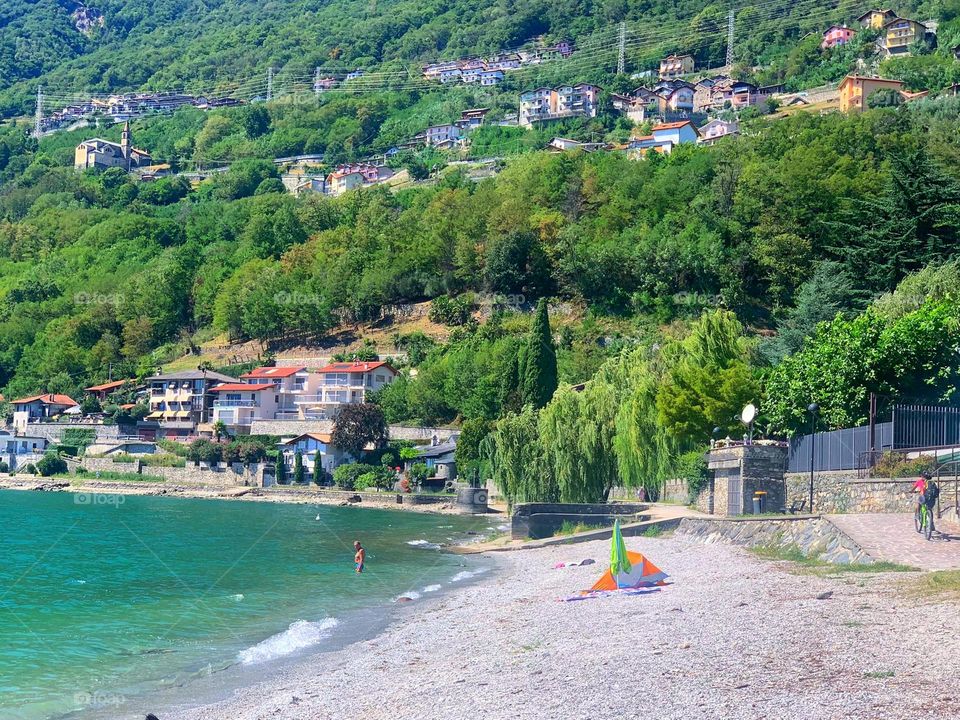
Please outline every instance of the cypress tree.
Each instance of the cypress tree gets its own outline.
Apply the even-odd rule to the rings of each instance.
[[[285,470],[284,457],[282,452],[278,452],[275,464],[275,484],[280,485],[285,484]]]
[[[523,362],[520,380],[524,404],[532,404],[536,408],[542,408],[549,402],[557,388],[557,366],[556,353],[550,328],[546,300],[542,298],[538,303],[533,323],[522,358]]]
[[[295,452],[293,482],[296,484],[303,484],[305,480],[302,453],[299,449]]]
[[[318,486],[322,484],[322,474],[321,455],[318,450],[315,455],[312,473],[312,479],[314,484]]]

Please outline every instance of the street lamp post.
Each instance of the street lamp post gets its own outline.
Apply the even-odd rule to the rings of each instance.
[[[811,416],[811,438],[810,461],[809,498],[809,512],[813,514],[814,496],[814,467],[815,451],[816,429],[816,420],[819,407],[816,403],[811,403],[807,409]]]

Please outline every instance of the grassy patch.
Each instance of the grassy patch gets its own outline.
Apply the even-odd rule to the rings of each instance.
[[[559,529],[554,534],[554,536],[567,536],[591,530],[603,529],[605,525],[589,525],[582,522],[574,523],[570,521],[564,521]]]
[[[934,597],[941,596],[960,597],[960,570],[950,570],[946,571],[936,571],[926,573],[912,583],[912,590],[922,595]]]
[[[895,673],[891,670],[885,670],[881,671],[873,671],[864,673],[863,678],[881,679],[894,677]]]
[[[79,481],[79,484],[89,481],[103,481],[136,482],[140,483],[147,482],[154,482],[161,483],[166,481],[164,477],[145,474],[139,474],[131,472],[99,471],[99,476],[93,472],[87,472],[82,474],[72,475],[62,475],[56,477],[69,480],[73,483]]]
[[[778,546],[774,545],[751,547],[752,552],[762,558],[770,560],[791,562],[795,564],[797,570],[812,574],[827,575],[843,573],[867,573],[871,574],[893,572],[919,572],[916,568],[904,565],[882,561],[869,564],[848,564],[844,565],[831,563],[804,554],[802,550],[795,545]]]
[[[665,532],[664,528],[659,525],[652,525],[643,530],[642,536],[644,537],[653,538],[662,536]]]

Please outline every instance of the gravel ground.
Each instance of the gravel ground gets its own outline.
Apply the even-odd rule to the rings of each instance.
[[[673,584],[647,596],[617,596],[567,603],[556,601],[592,584],[604,567],[609,541],[501,554],[501,568],[481,583],[427,603],[410,603],[397,622],[377,637],[313,659],[237,694],[225,703],[173,714],[176,720],[337,719],[446,720],[601,718],[831,719],[960,718],[960,615],[955,604],[922,604],[904,593],[910,574],[846,575],[827,578],[789,573],[779,564],[757,559],[738,547],[700,544],[683,538],[628,538],[628,548],[641,551],[670,575]],[[556,562],[590,557],[598,561],[594,566],[552,569]]]

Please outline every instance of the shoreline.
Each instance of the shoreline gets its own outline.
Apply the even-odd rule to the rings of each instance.
[[[795,573],[791,565],[762,560],[736,546],[702,544],[683,537],[635,538],[625,541],[670,575],[669,585],[646,595],[616,595],[575,602],[557,602],[591,585],[604,570],[609,541],[497,553],[496,570],[468,588],[455,590],[433,600],[410,602],[381,633],[336,651],[307,657],[212,704],[190,703],[158,715],[163,720],[316,720],[328,718],[549,720],[561,717],[620,718],[638,712],[662,718],[817,720],[847,716],[889,720],[948,717],[960,712],[960,692],[956,689],[951,660],[960,650],[960,615],[946,599],[925,600],[942,620],[935,628],[904,621],[903,607],[910,607],[909,580],[892,573],[821,576]],[[597,564],[554,569],[556,562],[590,557]]]
[[[396,493],[384,492],[381,500],[370,492],[358,493],[350,491],[302,488],[294,486],[273,486],[268,488],[249,486],[208,485],[142,481],[97,480],[72,476],[57,476],[46,478],[30,476],[9,476],[0,479],[0,490],[11,490],[41,492],[65,492],[85,494],[161,496],[184,498],[228,500],[368,508],[445,515],[473,516],[499,520],[504,519],[504,513],[494,507],[487,513],[475,514],[457,509],[454,496],[444,503],[400,504],[396,503]],[[350,503],[347,498],[358,494],[362,500]]]

